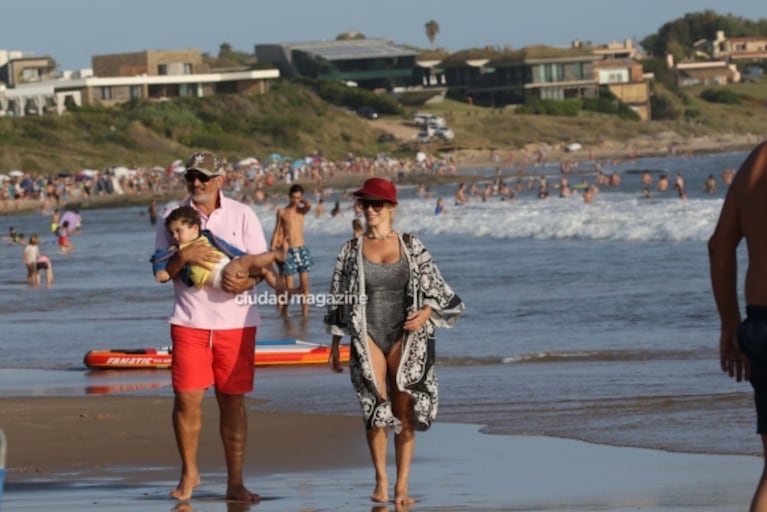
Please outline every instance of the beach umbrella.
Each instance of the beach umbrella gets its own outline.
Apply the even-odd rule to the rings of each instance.
[[[268,161],[273,162],[278,162],[282,160],[283,160],[283,156],[281,154],[277,153],[271,153],[267,158]]]
[[[19,170],[12,170],[7,174],[11,177],[20,177],[24,175],[25,174],[21,171]]]
[[[235,164],[236,167],[244,167],[254,165],[259,163],[258,159],[254,157],[246,157]]]
[[[75,180],[79,182],[94,178],[98,175],[98,171],[89,169],[84,169],[86,170],[82,170],[76,175]]]
[[[0,181],[10,180],[8,179],[10,179],[8,175],[4,174],[0,174]]]
[[[59,172],[58,172],[57,176],[60,177],[64,178],[71,177],[72,175],[69,171],[63,170]]]
[[[112,169],[113,174],[118,177],[124,176],[128,174],[129,174],[129,170],[127,167],[121,166],[117,166]]]
[[[292,164],[292,168],[296,169],[299,168],[303,167],[307,164],[306,163],[303,159],[295,159]]]
[[[83,169],[78,173],[78,177],[86,178],[90,178],[95,176],[99,173],[98,172],[97,170],[89,169]]]

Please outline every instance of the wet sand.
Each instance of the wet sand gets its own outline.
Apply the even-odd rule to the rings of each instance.
[[[225,474],[217,427],[215,400],[206,399],[200,458],[203,481],[192,500],[180,505],[167,496],[177,479],[177,456],[170,424],[171,397],[103,395],[99,396],[0,398],[0,426],[6,433],[9,445],[3,511],[25,510],[94,511],[104,510],[179,511],[247,511],[396,510],[393,504],[377,508],[368,499],[374,482],[359,417],[271,413],[259,411],[260,400],[248,400],[250,431],[245,484],[263,497],[257,506],[223,501]],[[557,510],[733,511],[746,509],[761,472],[761,458],[744,456],[696,455],[597,445],[571,440],[530,436],[499,436],[482,434],[478,425],[436,423],[430,432],[419,434],[411,477],[411,494],[419,501],[408,510],[436,511]],[[393,481],[393,461],[390,455],[389,474]]]

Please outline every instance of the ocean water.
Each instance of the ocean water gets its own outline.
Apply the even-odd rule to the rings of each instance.
[[[655,158],[605,167],[622,175],[622,185],[601,190],[590,205],[578,197],[538,199],[532,190],[511,201],[478,201],[459,208],[451,205],[455,184],[429,187],[434,195],[447,198],[447,214],[433,216],[434,199],[419,199],[414,188],[403,187],[395,227],[417,234],[431,251],[442,273],[468,306],[455,328],[438,331],[437,348],[441,404],[437,421],[480,423],[489,434],[525,434],[573,438],[600,443],[700,453],[761,454],[750,385],[732,381],[718,369],[719,323],[710,289],[706,243],[713,230],[726,189],[719,176],[725,168],[737,168],[746,154],[731,153],[687,158]],[[69,255],[58,255],[46,218],[37,214],[0,218],[0,234],[12,225],[21,232],[42,234],[42,250],[53,258],[56,281],[52,289],[27,289],[20,247],[0,243],[0,396],[40,394],[125,393],[171,394],[167,370],[88,371],[81,362],[87,349],[156,347],[169,344],[167,317],[173,301],[172,287],[154,283],[148,261],[155,233],[141,207],[83,211],[83,233],[72,237],[76,249]],[[347,371],[338,376],[323,366],[257,369],[254,397],[268,400],[264,410],[359,414]],[[338,218],[310,216],[306,222],[307,243],[316,258],[311,280],[313,292],[326,293],[338,248],[350,236],[352,211]],[[259,339],[293,336],[311,341],[329,342],[322,328],[322,309],[312,307],[308,320],[302,320],[297,305],[285,320],[271,307],[265,305]],[[683,175],[690,199],[681,202],[673,190],[642,199],[639,169]],[[274,211],[258,205],[256,209],[268,236],[273,226]],[[710,173],[717,177],[720,189],[714,194],[703,194],[703,182]],[[558,166],[535,168],[535,172],[558,179]],[[577,171],[593,182],[588,163]],[[494,170],[475,170],[472,174],[491,177]]]

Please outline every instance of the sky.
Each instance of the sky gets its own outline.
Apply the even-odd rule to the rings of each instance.
[[[519,48],[535,44],[568,45],[575,39],[601,44],[630,38],[637,42],[654,33],[664,24],[686,14],[711,9],[721,14],[731,14],[756,21],[767,16],[764,0],[648,0],[644,1],[612,0],[388,0],[377,2],[366,0],[1,0],[3,24],[0,34],[0,49],[22,51],[52,57],[62,70],[91,68],[91,55],[144,51],[194,48],[216,56],[221,44],[228,43],[235,50],[252,53],[256,44],[326,40],[334,40],[339,33],[355,30],[369,38],[380,37],[425,49],[431,47],[425,32],[425,23],[434,19],[441,27],[435,41],[436,46],[450,51],[489,46]]]

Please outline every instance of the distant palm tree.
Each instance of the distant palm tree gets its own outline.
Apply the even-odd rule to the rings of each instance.
[[[221,44],[220,43],[219,50],[219,55],[218,53],[219,58],[224,58],[231,54],[232,52],[232,48],[231,44],[225,42]]]
[[[438,35],[440,28],[438,22],[434,20],[429,20],[425,25],[426,34],[428,38],[433,49],[434,49],[436,36]]]

